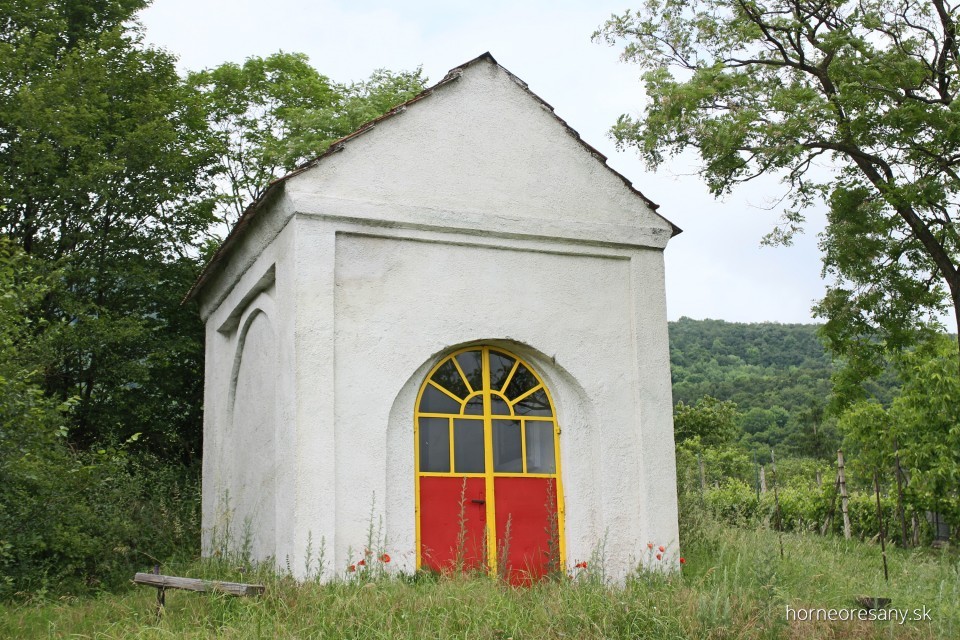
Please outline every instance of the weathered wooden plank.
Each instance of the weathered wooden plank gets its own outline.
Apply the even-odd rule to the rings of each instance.
[[[147,573],[136,573],[134,577],[134,583],[152,586],[159,589],[179,589],[200,592],[220,592],[238,596],[261,595],[265,590],[264,585],[215,581]]]

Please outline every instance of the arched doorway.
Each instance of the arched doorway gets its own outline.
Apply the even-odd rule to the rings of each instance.
[[[563,495],[560,470],[559,429],[550,393],[536,371],[519,357],[499,347],[473,346],[447,355],[429,372],[418,394],[415,412],[415,436],[417,567],[439,571],[481,569],[507,576],[514,583],[529,582],[564,567]]]

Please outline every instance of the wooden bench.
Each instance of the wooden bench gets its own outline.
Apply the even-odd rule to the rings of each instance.
[[[209,592],[223,593],[236,596],[253,596],[262,595],[265,590],[264,585],[217,581],[170,576],[154,573],[136,573],[133,580],[135,584],[151,586],[157,589],[157,615],[161,617],[165,603],[165,589],[178,589],[204,593]]]

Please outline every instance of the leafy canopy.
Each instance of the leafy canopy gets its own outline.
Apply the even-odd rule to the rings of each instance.
[[[306,54],[279,52],[266,58],[250,57],[241,65],[230,63],[191,74],[187,82],[202,95],[211,126],[217,138],[218,163],[219,211],[223,222],[231,226],[252,201],[256,200],[271,181],[326,150],[331,143],[420,92],[426,82],[419,69],[412,72],[375,71],[367,81],[347,84],[333,82],[310,65]]]
[[[654,168],[668,155],[694,149],[701,159],[700,173],[712,192],[718,196],[763,174],[779,174],[785,183],[787,208],[781,224],[766,240],[785,243],[804,226],[803,210],[819,202],[829,204],[828,226],[823,235],[824,271],[837,282],[815,310],[828,321],[824,333],[834,351],[857,360],[863,375],[877,372],[883,348],[899,349],[914,342],[939,313],[952,306],[960,319],[960,239],[957,228],[957,207],[960,196],[960,110],[958,103],[960,50],[957,40],[957,6],[945,0],[922,3],[912,0],[647,0],[641,9],[610,18],[594,35],[595,39],[624,44],[622,59],[641,65],[648,99],[642,118],[621,115],[612,132],[621,147],[635,148]]]
[[[704,396],[694,405],[687,405],[682,401],[678,402],[674,410],[674,419],[675,441],[680,444],[694,442],[703,446],[714,446],[730,442],[737,435],[739,414],[736,403],[728,401],[721,401],[709,396]]]
[[[892,436],[898,439],[902,463],[911,470],[908,497],[921,508],[942,513],[954,524],[960,522],[960,495],[956,489],[960,484],[960,381],[955,374],[952,345],[945,337],[940,336],[899,358],[898,369],[904,382],[901,395],[895,399],[890,411],[893,426]]]
[[[138,431],[155,451],[188,459],[199,452],[200,372],[202,365],[202,328],[192,312],[178,304],[196,273],[195,250],[213,220],[208,182],[216,155],[200,98],[178,77],[173,56],[144,45],[133,17],[147,3],[134,0],[79,0],[75,2],[4,2],[0,9],[0,143],[0,231],[30,256],[34,268],[51,274],[50,287],[31,316],[48,327],[41,335],[45,351],[42,385],[46,393],[60,401],[76,397],[69,436],[75,445],[123,441]]]
[[[881,478],[891,479],[896,455],[906,472],[906,499],[916,510],[940,512],[952,523],[960,522],[960,498],[956,490],[960,482],[960,381],[955,374],[953,344],[944,336],[938,336],[897,358],[896,367],[904,385],[888,410],[874,401],[860,401],[849,406],[840,416],[838,426],[844,435],[844,450],[851,453],[851,467],[860,478],[868,483],[873,473],[878,472]]]

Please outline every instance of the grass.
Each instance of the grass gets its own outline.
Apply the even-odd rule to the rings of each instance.
[[[598,576],[585,575],[577,579],[515,589],[485,577],[436,578],[407,576],[344,580],[332,584],[296,583],[291,578],[260,572],[240,574],[226,564],[206,561],[164,570],[181,575],[264,582],[268,592],[258,599],[168,591],[166,612],[159,622],[154,614],[155,591],[145,586],[94,598],[43,599],[0,605],[0,637],[33,638],[473,638],[496,640],[538,638],[960,638],[960,564],[954,552],[888,550],[891,582],[884,584],[878,546],[810,535],[784,535],[785,560],[780,559],[776,533],[712,525],[687,544],[686,563],[681,576],[641,572],[621,587],[606,585]],[[855,595],[892,597],[891,608],[930,608],[931,622],[788,622],[785,607],[851,608]]]

